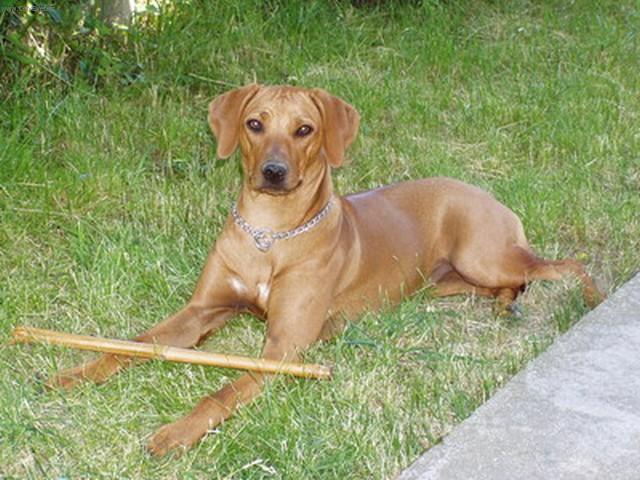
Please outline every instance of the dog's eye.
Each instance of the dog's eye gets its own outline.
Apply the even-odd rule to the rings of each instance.
[[[250,119],[246,122],[246,126],[252,131],[256,133],[262,132],[264,128],[262,123],[259,120],[255,119]]]
[[[296,137],[303,137],[307,136],[313,132],[313,128],[311,126],[307,125],[303,125],[297,129],[295,133]]]

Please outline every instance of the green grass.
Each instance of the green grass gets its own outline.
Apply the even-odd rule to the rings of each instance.
[[[96,87],[75,78],[66,84],[41,71],[2,87],[0,118],[0,344],[18,324],[121,338],[131,337],[178,309],[186,300],[240,185],[238,159],[215,162],[215,144],[206,124],[207,101],[229,87],[253,81],[323,87],[351,102],[362,114],[361,136],[350,152],[351,162],[333,175],[339,192],[346,193],[400,180],[435,175],[453,176],[488,189],[520,215],[532,244],[539,253],[554,258],[573,256],[585,261],[603,289],[609,293],[638,270],[640,243],[640,78],[638,74],[640,10],[636,2],[385,2],[384,6],[323,2],[219,2],[183,2],[155,30],[131,39],[120,55],[142,65],[143,76],[131,84],[109,75]],[[238,373],[190,366],[152,363],[127,371],[101,386],[85,385],[71,393],[43,391],[43,380],[59,369],[87,359],[91,354],[44,346],[0,348],[0,476],[26,478],[390,478],[463,419],[586,311],[575,283],[534,284],[520,300],[526,315],[520,320],[495,319],[488,301],[470,298],[433,299],[424,291],[395,309],[368,313],[338,338],[313,348],[307,360],[336,365],[333,381],[277,380],[263,396],[182,457],[153,460],[142,448],[154,429],[187,413],[200,397],[220,387]],[[204,345],[205,349],[256,355],[260,350],[265,326],[244,316]]]

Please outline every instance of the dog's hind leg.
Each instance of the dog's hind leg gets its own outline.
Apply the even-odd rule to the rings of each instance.
[[[496,290],[496,296],[505,305],[512,301],[517,293],[528,283],[535,280],[559,280],[572,275],[580,280],[585,300],[592,309],[604,298],[581,263],[573,259],[557,260],[548,260],[538,257],[527,248],[517,245],[509,246],[501,255],[496,249],[492,259],[486,254],[482,257],[480,252],[474,252],[476,256],[467,256],[452,265],[470,283],[480,285],[486,288]]]
[[[451,270],[445,274],[435,283],[434,294],[436,296],[449,296],[465,294],[477,295],[482,296],[495,297],[496,293],[494,289],[479,286],[469,282],[462,277],[457,271]]]
[[[521,288],[490,288],[476,285],[466,280],[455,270],[451,270],[441,277],[435,285],[434,294],[437,296],[448,296],[466,294],[476,295],[496,298],[496,305],[495,310],[497,315],[509,315],[517,312],[514,306],[514,302]]]

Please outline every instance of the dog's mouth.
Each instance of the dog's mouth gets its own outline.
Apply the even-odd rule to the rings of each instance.
[[[276,196],[282,196],[287,195],[293,192],[299,188],[302,183],[302,179],[300,179],[292,186],[288,186],[280,184],[275,184],[263,183],[255,189],[261,193]]]

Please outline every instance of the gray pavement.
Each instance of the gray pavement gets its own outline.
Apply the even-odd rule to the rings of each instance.
[[[399,476],[397,480],[454,479],[468,480],[535,479],[591,479],[640,480],[640,274],[638,274],[601,305],[582,319],[467,419]]]

